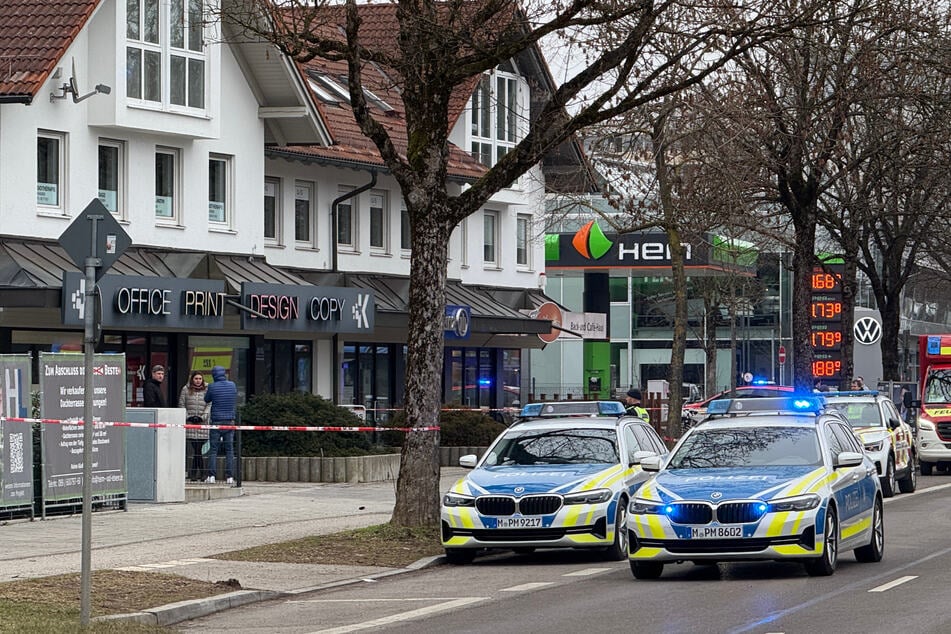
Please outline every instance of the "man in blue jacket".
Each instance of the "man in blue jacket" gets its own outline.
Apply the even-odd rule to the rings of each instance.
[[[237,391],[235,383],[227,379],[225,369],[221,366],[214,366],[212,370],[214,381],[207,389],[204,400],[211,403],[210,420],[210,425],[220,425],[231,426],[235,425],[237,399]],[[216,479],[218,449],[221,443],[225,444],[226,462],[225,476],[228,484],[234,484],[234,429],[211,429],[209,435],[210,444],[209,453],[208,476],[205,481],[209,483],[214,483]]]

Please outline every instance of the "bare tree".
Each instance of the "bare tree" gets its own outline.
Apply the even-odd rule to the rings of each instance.
[[[339,7],[326,0],[234,0],[225,5],[225,19],[244,34],[267,39],[292,58],[302,63],[317,57],[347,61],[350,101],[361,132],[372,140],[401,189],[411,224],[411,267],[405,409],[409,426],[422,427],[438,421],[443,337],[441,317],[444,305],[448,239],[453,228],[516,178],[537,164],[546,153],[579,131],[697,84],[741,53],[783,31],[826,1],[804,2],[798,12],[775,12],[773,0],[746,0],[742,3],[632,0],[446,0],[400,0],[374,5],[359,5],[352,0]],[[470,187],[452,196],[447,188],[450,108],[454,92],[473,86],[473,80],[511,59],[536,53],[543,38],[584,50],[573,58],[578,72],[548,94],[547,102],[538,108],[525,137]],[[399,525],[431,525],[439,522],[438,435],[426,432],[410,433],[404,446],[392,522]],[[405,108],[408,142],[401,148],[367,104],[360,70],[368,63],[387,70],[399,88]],[[361,26],[369,11],[392,11],[390,38],[368,38]],[[665,47],[667,33],[682,35],[683,46],[672,52]]]

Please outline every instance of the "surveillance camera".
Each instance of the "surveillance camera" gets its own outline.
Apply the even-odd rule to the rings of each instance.
[[[97,84],[95,88],[97,92],[107,95],[111,93],[111,87],[107,85],[103,84]]]

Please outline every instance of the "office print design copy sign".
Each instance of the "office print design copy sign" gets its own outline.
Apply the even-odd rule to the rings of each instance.
[[[94,496],[127,493],[125,455],[125,427],[98,424],[98,421],[122,421],[125,417],[125,372],[126,362],[124,354],[95,354],[93,365],[93,436],[92,459],[92,492]],[[45,501],[65,500],[82,497],[82,482],[84,449],[82,425],[65,423],[42,425],[41,444],[44,460],[43,497]],[[39,382],[41,394],[41,414],[43,418],[62,420],[82,420],[84,412],[84,355],[65,353],[39,353]]]
[[[4,417],[27,418],[31,415],[31,399],[30,395],[31,377],[31,357],[27,355],[0,355],[0,508],[29,505],[33,503],[33,451],[31,423],[6,421]]]

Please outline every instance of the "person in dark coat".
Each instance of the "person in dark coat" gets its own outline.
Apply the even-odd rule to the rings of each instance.
[[[221,366],[214,366],[212,370],[214,381],[206,390],[204,398],[205,402],[211,403],[210,418],[210,425],[234,426],[236,417],[237,391],[235,383],[227,379],[225,369]],[[208,476],[204,482],[212,483],[216,482],[217,461],[218,451],[221,444],[225,445],[226,463],[225,475],[227,484],[234,484],[234,429],[210,429],[209,436],[210,446],[208,460]]]
[[[143,387],[143,407],[166,408],[167,406],[165,391],[162,384],[165,377],[165,367],[161,365],[154,365],[151,370],[151,377],[145,380]]]

